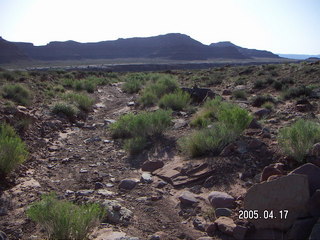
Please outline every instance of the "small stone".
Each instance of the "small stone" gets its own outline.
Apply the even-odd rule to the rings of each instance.
[[[135,179],[123,179],[125,180],[121,180],[119,186],[120,189],[131,190],[137,185],[138,181]]]
[[[107,188],[111,188],[114,187],[114,184],[110,183],[107,183],[106,186]]]
[[[135,104],[135,102],[133,101],[131,101],[127,103],[127,106],[134,106]]]
[[[81,168],[79,172],[82,173],[87,173],[89,171],[87,169]]]
[[[115,195],[115,193],[114,192],[103,189],[99,189],[97,192],[98,195],[101,195],[106,197],[110,197]]]
[[[202,223],[200,219],[196,218],[193,220],[193,224],[194,228],[200,231],[205,232],[205,227],[203,223]]]
[[[94,190],[80,190],[76,192],[77,195],[82,196],[88,196],[94,193]]]
[[[104,143],[112,143],[114,141],[110,140],[103,140]]]
[[[99,182],[96,182],[94,185],[94,189],[99,189],[104,188],[104,187],[103,183]]]
[[[262,182],[268,180],[269,177],[275,175],[282,175],[282,172],[278,169],[276,168],[275,164],[271,164],[268,166],[266,166],[263,170],[260,181]]]
[[[141,176],[140,182],[141,181],[143,183],[152,183],[153,181],[151,174],[148,172],[143,172]]]
[[[222,216],[228,217],[231,216],[232,212],[233,211],[227,208],[216,208],[215,210],[215,214],[217,218],[221,217]]]
[[[179,201],[180,199],[181,204],[186,205],[192,205],[198,203],[198,200],[196,199],[194,194],[188,191],[183,192],[179,197]]]
[[[271,110],[264,108],[262,109],[260,109],[254,112],[254,115],[258,117],[258,118],[262,118],[270,114],[271,112]]]

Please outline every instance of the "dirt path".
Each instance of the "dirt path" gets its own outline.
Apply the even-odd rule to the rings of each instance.
[[[13,189],[8,190],[4,196],[10,199],[9,217],[5,220],[1,220],[5,232],[9,235],[10,239],[36,239],[42,235],[34,224],[26,218],[24,212],[26,207],[32,202],[39,199],[41,194],[54,191],[60,196],[64,195],[67,199],[79,202],[100,202],[106,199],[116,199],[120,201],[121,205],[133,211],[133,218],[128,226],[118,225],[104,225],[103,227],[125,232],[129,236],[145,239],[156,232],[163,231],[168,234],[168,239],[195,239],[201,236],[200,232],[193,229],[190,224],[178,215],[179,211],[177,204],[173,197],[172,187],[168,186],[162,189],[158,189],[148,184],[140,184],[134,189],[130,191],[119,191],[118,186],[119,181],[126,178],[140,178],[141,172],[130,165],[126,154],[117,143],[113,142],[107,130],[108,119],[116,119],[121,115],[133,110],[126,105],[131,99],[129,95],[123,94],[118,86],[105,86],[96,93],[98,102],[93,114],[89,117],[84,126],[79,127],[73,126],[61,131],[59,139],[46,139],[48,148],[38,155],[39,157],[30,163],[30,167],[23,176],[19,177],[17,184]],[[103,183],[104,189],[111,191],[106,194],[100,194],[96,189]]]

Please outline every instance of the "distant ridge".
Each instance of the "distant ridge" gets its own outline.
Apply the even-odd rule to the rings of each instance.
[[[244,48],[238,46],[228,41],[224,41],[224,42],[213,43],[209,45],[212,47],[227,47],[227,46],[236,48],[240,53],[249,58],[279,58],[279,56],[269,51],[252,49]]]
[[[13,62],[18,61],[28,60],[28,58],[24,51],[19,49],[14,43],[4,40],[1,36],[0,38],[0,64],[3,63]]]
[[[223,42],[212,44],[209,46],[201,43],[184,34],[176,33],[161,35],[152,37],[120,39],[111,41],[105,41],[90,43],[81,43],[73,41],[67,41],[61,42],[57,41],[51,42],[44,46],[35,46],[31,43],[14,42],[10,42],[0,39],[7,43],[0,46],[0,52],[4,52],[9,53],[1,58],[2,62],[9,62],[26,59],[43,60],[49,61],[52,60],[70,60],[93,59],[108,59],[131,58],[161,58],[171,60],[196,60],[219,59],[249,59],[254,57],[267,58],[278,58],[280,57],[270,52],[251,49],[247,49],[239,47],[229,42]]]

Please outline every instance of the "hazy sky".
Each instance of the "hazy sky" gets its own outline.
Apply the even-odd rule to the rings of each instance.
[[[320,0],[171,0],[0,0],[0,36],[9,41],[18,41],[31,42],[37,45],[43,45],[51,41],[58,41],[73,40],[81,42],[91,42],[107,40],[114,40],[120,38],[152,36],[169,33],[184,33],[205,44],[221,41],[230,41],[240,46],[244,47],[269,50],[276,53],[320,54]]]

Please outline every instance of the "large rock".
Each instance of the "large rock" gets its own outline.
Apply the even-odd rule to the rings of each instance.
[[[317,220],[319,221],[315,224],[309,237],[309,240],[319,240],[320,238],[320,220]]]
[[[309,201],[307,207],[308,210],[310,215],[316,217],[320,217],[320,189],[318,189],[312,196]]]
[[[288,174],[299,174],[306,175],[308,178],[310,194],[312,196],[317,189],[320,189],[320,168],[311,163],[307,163],[294,170],[290,173]]]
[[[131,219],[133,215],[132,211],[126,208],[121,206],[118,201],[114,200],[105,200],[102,204],[106,209],[106,221],[110,223],[116,224],[120,223],[124,224],[128,224]]]
[[[254,224],[256,228],[272,228],[282,230],[288,230],[298,217],[306,212],[306,205],[309,199],[309,195],[308,180],[307,176],[302,175],[290,174],[292,175],[281,177],[273,181],[260,183],[255,185],[249,189],[244,199],[244,209],[249,210],[257,210],[260,218],[256,219],[249,219]],[[273,211],[274,218],[263,219],[263,214],[266,209],[269,213]],[[283,213],[281,219],[280,211],[284,212],[284,210],[289,211],[285,219]]]
[[[282,168],[281,168],[278,166],[283,166],[283,164],[278,163],[280,164],[271,164],[267,166],[263,169],[263,172],[262,172],[260,181],[263,182],[263,181],[267,181],[270,176],[277,175],[282,175],[283,173]]]
[[[148,161],[144,162],[144,164],[142,166],[142,171],[145,171],[152,172],[158,169],[163,167],[164,165],[164,163],[163,162],[158,160],[153,160],[155,161]]]
[[[209,201],[214,208],[234,208],[235,206],[235,199],[230,195],[224,192],[214,191],[210,193],[208,197]]]
[[[136,179],[125,179],[121,180],[119,185],[119,189],[132,190],[134,187],[135,189],[135,187],[139,181]]]
[[[210,89],[204,88],[197,88],[199,87],[188,88],[184,87],[180,89],[185,92],[189,93],[193,101],[193,102],[198,103],[204,102],[207,98],[215,98],[216,94]]]
[[[287,240],[296,240],[307,239],[311,233],[313,227],[317,220],[318,219],[312,218],[306,218],[308,219],[304,219],[298,220],[294,223],[287,236]]]
[[[220,231],[228,235],[230,235],[234,237],[235,239],[239,240],[243,240],[246,234],[247,230],[247,228],[243,226],[237,225],[234,222],[231,218],[225,217],[219,217],[215,222],[215,223]]]

